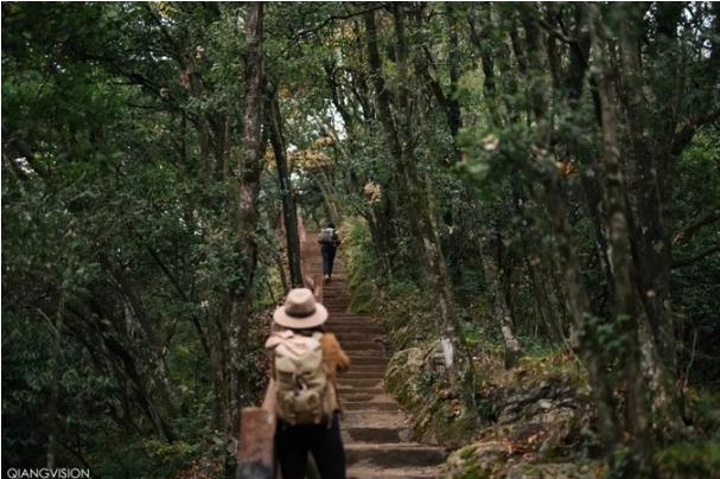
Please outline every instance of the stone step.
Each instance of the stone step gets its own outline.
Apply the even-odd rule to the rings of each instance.
[[[350,378],[340,377],[338,381],[338,386],[344,386],[357,388],[360,387],[382,387],[382,378]]]
[[[345,326],[340,328],[336,327],[333,327],[326,329],[336,335],[339,340],[343,341],[360,341],[365,340],[375,342],[381,344],[385,343],[384,334],[380,331],[369,329],[358,328],[355,326]]]
[[[341,327],[354,328],[359,327],[372,328],[376,328],[382,331],[386,331],[383,325],[369,318],[357,318],[353,319],[343,318],[335,318],[331,314],[329,319],[326,323],[328,327],[333,328]]]
[[[371,370],[367,371],[357,370],[354,368],[347,372],[342,374],[342,379],[373,379],[382,380],[384,376],[384,369],[380,370]]]
[[[343,402],[348,401],[353,402],[370,401],[381,402],[394,400],[389,396],[385,394],[378,394],[354,393],[350,392],[350,393],[341,394],[341,399]]]
[[[376,330],[383,333],[385,332],[384,326],[369,319],[334,319],[332,318],[327,321],[326,326],[329,330],[334,331],[340,329],[348,331],[353,331]]]
[[[336,332],[335,334],[342,347],[345,343],[352,342],[369,341],[377,344],[384,345],[384,340],[381,334],[377,333],[367,332]]]
[[[385,428],[402,428],[408,426],[405,415],[401,412],[393,411],[343,411],[343,424],[349,427],[362,427]]]
[[[334,311],[329,317],[329,321],[336,321],[340,320],[351,321],[375,322],[380,324],[380,321],[376,320],[373,315],[365,314],[360,314],[348,311]]]
[[[374,355],[364,356],[354,355],[350,356],[352,368],[363,366],[379,366],[384,368],[387,366],[388,362],[387,358],[380,356]]]
[[[337,313],[330,313],[329,318],[327,322],[328,325],[340,325],[353,326],[364,325],[369,326],[384,327],[380,322],[375,320],[369,316],[357,316],[345,315],[341,316]]]
[[[374,319],[370,316],[362,316],[346,314],[345,313],[341,314],[337,312],[329,314],[329,318],[326,324],[333,325],[331,324],[350,325],[356,325],[360,324],[365,325],[371,325],[382,326],[381,322]]]
[[[356,465],[364,467],[382,467],[389,468],[435,466],[440,464],[445,460],[446,451],[440,447],[427,446],[416,443],[350,443],[345,446],[348,465]]]
[[[438,479],[446,476],[442,474],[439,468],[435,467],[431,467],[407,468],[408,467],[398,468],[366,467],[352,467],[347,470],[347,479],[378,479],[382,478],[393,479]]]
[[[360,373],[364,374],[369,373],[374,373],[380,376],[384,376],[386,369],[385,365],[380,364],[370,365],[363,365],[356,363],[352,363],[352,366],[349,372],[343,373],[343,377],[352,377],[356,373]]]
[[[356,367],[360,368],[369,367],[369,366],[386,368],[388,364],[387,356],[380,354],[376,351],[369,351],[365,352],[359,352],[347,353],[351,363],[350,368],[352,372]]]
[[[357,427],[348,427],[342,428],[343,440],[344,443],[356,443],[360,442],[379,443],[387,443],[404,442],[409,440],[411,434],[409,429],[404,427],[367,427],[359,426]]]
[[[377,341],[359,340],[351,340],[342,342],[342,346],[345,351],[370,350],[379,350],[384,351],[384,346],[381,342]]]
[[[369,317],[345,317],[339,318],[331,313],[326,324],[329,327],[358,327],[377,328],[383,331],[385,330],[384,326],[379,322],[376,321]]]
[[[385,350],[382,345],[378,344],[372,347],[357,347],[359,346],[346,347],[343,343],[342,347],[352,362],[356,358],[379,358],[384,359],[387,363],[388,357]]]
[[[374,342],[380,344],[385,344],[384,336],[381,332],[370,330],[358,330],[350,327],[347,329],[328,328],[328,330],[334,334],[335,334],[338,340],[347,342],[368,341]]]
[[[346,323],[328,322],[326,329],[327,330],[336,334],[358,333],[359,334],[370,334],[378,336],[384,336],[384,329],[382,326],[373,324],[360,322],[356,323]]]
[[[400,411],[398,404],[394,402],[358,402],[342,401],[342,407],[344,411]]]
[[[360,387],[344,386],[339,384],[337,389],[342,399],[343,397],[358,394],[373,395],[382,394],[386,391],[381,387]]]
[[[340,330],[351,332],[376,331],[379,333],[384,333],[385,329],[382,325],[365,320],[356,320],[352,321],[344,320],[336,320],[330,319],[326,324],[327,329],[334,332]]]
[[[360,323],[367,324],[374,324],[381,325],[382,323],[369,315],[358,315],[353,313],[343,312],[336,312],[330,312],[328,323],[356,324]]]
[[[383,375],[388,363],[387,359],[383,354],[367,355],[359,355],[355,353],[350,354],[348,353],[351,363],[350,372],[361,371],[380,371]]]
[[[388,358],[384,350],[375,348],[376,349],[365,349],[345,350],[345,351],[351,362],[351,369],[353,365],[366,364],[370,363],[362,361],[371,361],[375,364],[388,364]]]
[[[356,356],[361,357],[365,357],[370,356],[387,358],[385,347],[379,343],[363,342],[365,343],[357,343],[345,344],[341,343],[343,349],[351,359]]]
[[[339,377],[346,379],[365,379],[378,378],[382,379],[384,377],[386,369],[381,366],[358,366],[352,363],[352,358],[351,361],[351,366],[349,371],[341,373]]]
[[[365,343],[369,343],[374,344],[381,347],[385,346],[380,335],[370,334],[371,333],[363,334],[352,333],[340,334],[335,333],[343,349],[347,349],[344,345],[350,344]],[[352,337],[348,338],[348,335],[352,335]]]
[[[359,322],[355,323],[340,323],[328,324],[327,329],[337,335],[345,335],[355,333],[359,333],[365,335],[365,337],[369,337],[374,340],[377,339],[382,339],[384,336],[384,330],[380,325],[364,322]]]

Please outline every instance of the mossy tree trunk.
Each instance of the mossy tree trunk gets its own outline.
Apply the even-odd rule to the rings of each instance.
[[[239,281],[232,285],[229,336],[229,360],[226,364],[228,381],[227,402],[224,416],[227,433],[235,439],[239,430],[239,416],[243,400],[243,393],[246,387],[239,368],[242,363],[247,341],[252,297],[252,291],[257,261],[257,249],[256,228],[258,220],[258,198],[260,186],[260,177],[264,167],[263,143],[261,130],[262,120],[263,59],[262,52],[263,24],[263,5],[258,2],[250,2],[246,8],[245,29],[247,41],[245,68],[245,80],[246,88],[244,100],[243,127],[243,155],[237,178],[236,226],[238,255],[241,261]]]

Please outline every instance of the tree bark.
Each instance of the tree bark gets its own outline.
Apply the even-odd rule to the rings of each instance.
[[[460,78],[459,63],[459,45],[457,31],[458,26],[457,21],[458,14],[456,5],[451,2],[446,2],[445,4],[447,19],[448,41],[448,65],[450,81],[447,108],[447,116],[448,124],[453,141],[453,148],[456,162],[461,161],[461,153],[457,143],[457,137],[462,127],[461,107],[458,97],[458,83]]]
[[[229,336],[230,360],[227,365],[229,384],[227,409],[224,415],[227,430],[231,438],[237,438],[240,411],[243,404],[244,381],[239,369],[246,346],[251,308],[251,295],[257,260],[257,243],[255,232],[258,219],[258,199],[260,184],[260,177],[264,166],[263,145],[261,130],[262,120],[262,105],[263,70],[262,51],[263,25],[263,5],[259,2],[249,2],[246,8],[245,29],[247,44],[245,67],[245,86],[243,124],[243,157],[241,168],[237,175],[238,182],[237,197],[237,245],[241,262],[240,266],[241,278],[232,288]]]
[[[65,295],[66,285],[64,279],[60,291],[55,320],[54,330],[55,336],[52,358],[52,371],[51,394],[49,406],[49,430],[46,463],[48,469],[54,469],[56,464],[58,446],[60,430],[60,420],[59,413],[60,391],[61,387],[60,380],[60,358],[62,351],[62,342],[63,326],[65,310]]]
[[[282,131],[282,121],[277,97],[274,93],[266,102],[266,122],[269,132],[269,136],[274,153],[282,199],[282,204],[284,227],[286,236],[287,252],[291,282],[293,287],[301,287],[303,283],[300,261],[300,242],[298,228],[297,214],[290,175],[288,169],[284,137]]]
[[[644,312],[640,303],[632,269],[633,265],[630,237],[629,210],[625,199],[627,195],[625,181],[620,164],[620,155],[615,108],[612,97],[606,53],[606,42],[597,4],[589,4],[588,9],[588,18],[592,44],[598,71],[598,90],[602,119],[602,130],[604,146],[603,164],[605,168],[604,190],[609,238],[608,246],[616,303],[616,317],[615,324],[624,348],[624,360],[626,387],[626,423],[633,440],[633,463],[626,473],[644,476],[650,469],[651,438],[648,432],[649,417],[645,402],[645,388],[643,374],[640,368],[641,356],[638,334]]]
[[[653,404],[659,419],[656,424],[668,438],[677,435],[682,427],[678,399],[673,389],[677,358],[671,300],[671,275],[672,261],[671,242],[665,225],[663,199],[665,195],[664,181],[667,162],[662,160],[667,154],[653,149],[647,131],[651,129],[645,106],[639,48],[639,41],[633,27],[642,21],[642,12],[634,5],[628,7],[629,11],[628,20],[622,23],[620,28],[621,72],[623,83],[623,93],[620,98],[626,112],[631,158],[626,167],[634,224],[633,232],[635,261],[638,277],[636,288],[646,316],[648,334],[642,336],[647,339],[642,345],[653,392]]]

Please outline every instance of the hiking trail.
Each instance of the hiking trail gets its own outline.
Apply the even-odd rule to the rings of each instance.
[[[326,324],[328,331],[334,333],[351,360],[350,371],[338,375],[338,386],[341,404],[344,414],[341,427],[347,459],[348,479],[377,478],[432,478],[441,476],[439,465],[446,459],[446,450],[440,447],[424,445],[411,440],[412,432],[408,426],[407,415],[402,410],[396,400],[386,393],[383,382],[388,356],[384,343],[384,328],[380,321],[367,314],[355,314],[348,311],[350,299],[347,289],[347,278],[341,255],[337,254],[335,261],[332,281],[323,285],[323,303],[329,311],[329,318]],[[302,238],[306,272],[314,278],[322,278],[322,261],[319,246],[316,241],[318,231],[308,231]]]

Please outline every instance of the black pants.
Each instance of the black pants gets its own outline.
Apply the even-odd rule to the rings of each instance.
[[[340,432],[338,416],[334,414],[329,428],[327,423],[316,425],[298,425],[292,426],[282,421],[278,421],[275,443],[277,456],[280,466],[283,479],[304,479],[309,452],[312,453],[322,479],[346,479],[346,473],[345,456]]]
[[[321,248],[322,259],[323,265],[323,274],[330,276],[332,275],[333,267],[334,260],[336,252],[336,247],[332,245],[327,245],[323,244]]]

